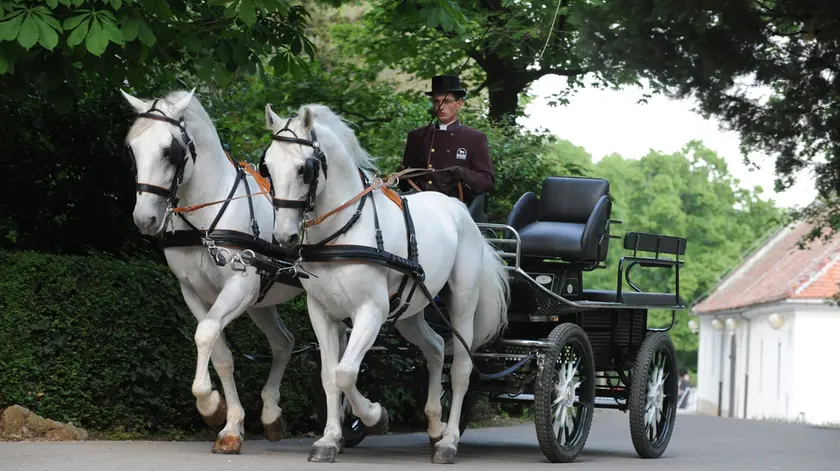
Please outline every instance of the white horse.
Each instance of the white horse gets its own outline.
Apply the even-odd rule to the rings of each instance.
[[[234,361],[223,334],[224,328],[246,310],[255,324],[263,331],[271,347],[273,359],[267,380],[261,392],[263,404],[261,419],[266,437],[271,440],[283,439],[285,425],[279,405],[280,385],[294,346],[294,337],[283,323],[274,306],[289,300],[303,292],[300,288],[278,283],[273,285],[259,303],[261,279],[252,269],[244,275],[228,266],[218,266],[200,238],[218,216],[215,229],[240,231],[246,240],[252,234],[254,220],[260,228],[259,239],[270,243],[274,216],[268,195],[244,196],[261,192],[257,182],[226,156],[210,117],[194,95],[194,91],[176,91],[159,100],[143,100],[122,92],[125,98],[138,114],[126,137],[126,146],[136,168],[137,196],[133,217],[137,228],[145,235],[167,235],[168,224],[186,239],[186,246],[169,246],[163,249],[169,266],[178,280],[186,304],[199,322],[194,336],[197,349],[197,362],[192,388],[198,411],[209,425],[225,423],[212,448],[213,453],[240,453],[244,434],[244,414],[234,382]],[[170,206],[182,207],[224,200],[235,197],[227,205],[215,204],[173,217]],[[207,364],[210,358],[223,386],[224,399],[212,386]],[[235,246],[227,246],[227,258],[231,259],[240,253]],[[229,194],[237,180],[243,177],[248,180],[239,182],[234,195]]]
[[[380,190],[369,194],[374,200],[365,204],[358,219],[352,223],[360,201],[351,201],[365,189],[360,172],[370,181],[375,168],[371,157],[362,149],[351,129],[335,114],[323,105],[306,105],[295,116],[284,121],[266,105],[266,122],[273,139],[264,156],[265,168],[272,181],[276,211],[274,235],[278,242],[295,247],[299,242],[317,244],[339,231],[327,246],[351,245],[377,247],[376,220],[380,226],[384,251],[407,258],[410,254],[403,209]],[[321,348],[322,380],[327,399],[328,418],[323,437],[313,444],[308,460],[333,462],[342,445],[339,417],[339,391],[344,392],[355,414],[370,428],[388,424],[387,411],[378,403],[372,403],[355,388],[360,363],[389,316],[391,294],[399,291],[402,273],[384,266],[357,260],[306,262],[306,254],[298,267],[313,275],[300,281],[306,291],[309,316]],[[462,202],[437,192],[422,192],[405,197],[416,233],[416,246],[429,292],[433,295],[448,283],[450,321],[471,351],[496,338],[507,326],[508,280],[501,258],[485,239]],[[429,301],[411,278],[403,289],[401,305],[412,290],[414,294],[396,325],[401,335],[421,349],[429,364],[429,388],[425,409],[430,440],[435,444],[434,463],[454,463],[459,439],[459,417],[473,367],[468,352],[458,340],[453,341],[454,355],[451,371],[453,394],[447,422],[442,422],[441,398],[444,340],[426,324],[422,311]],[[339,359],[338,330],[343,319],[352,318],[353,328],[343,356]],[[318,223],[303,230],[304,214]]]

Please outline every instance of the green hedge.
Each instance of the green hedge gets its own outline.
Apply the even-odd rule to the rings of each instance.
[[[207,430],[195,409],[191,390],[196,357],[193,335],[196,323],[184,304],[173,275],[166,266],[143,260],[125,262],[96,256],[62,256],[37,253],[0,251],[0,372],[0,409],[11,404],[22,404],[37,413],[59,421],[71,421],[94,432],[127,432],[143,434],[186,434]],[[261,407],[260,391],[268,373],[269,363],[251,361],[243,356],[248,353],[269,354],[268,342],[245,314],[225,329],[234,358],[238,391],[246,411],[246,430],[261,434],[259,419]],[[378,364],[362,380],[378,377],[370,399],[384,399],[394,426],[425,427],[421,404],[417,405],[417,391],[426,377],[422,370],[403,376],[404,386],[388,384],[390,372],[402,372],[421,365],[421,356],[411,352],[407,356],[377,355]],[[318,373],[315,352],[296,354],[286,371],[281,391],[281,408],[293,434],[317,430],[312,405],[312,377]],[[279,308],[284,322],[295,336],[297,349],[315,340],[302,296]],[[212,372],[215,387],[220,384]]]

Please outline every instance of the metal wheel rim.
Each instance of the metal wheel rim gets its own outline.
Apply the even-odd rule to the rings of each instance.
[[[652,445],[656,446],[667,434],[669,425],[669,415],[676,399],[669,390],[668,383],[672,360],[665,348],[658,348],[650,361],[646,389],[646,397],[644,419],[645,435]]]
[[[558,356],[555,366],[551,406],[551,412],[552,428],[556,442],[561,448],[568,449],[574,448],[581,435],[582,420],[589,404],[581,403],[580,398],[581,387],[586,379],[583,375],[581,366],[585,365],[586,359],[582,346],[576,341],[565,345]]]

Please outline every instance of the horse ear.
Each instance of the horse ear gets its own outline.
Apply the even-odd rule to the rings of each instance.
[[[266,118],[266,128],[272,131],[280,120],[280,118],[271,108],[271,104],[266,104],[265,110]]]
[[[171,112],[174,116],[180,116],[184,111],[187,107],[193,98],[194,96],[195,86],[186,96],[173,105],[173,108]]]
[[[312,128],[314,118],[314,114],[310,107],[306,106],[303,110],[303,115],[302,119],[304,128],[306,132],[309,132]]]
[[[124,90],[120,89],[121,93],[125,99],[132,107],[137,113],[145,112],[150,106],[148,103],[141,99],[135,97],[125,92]]]

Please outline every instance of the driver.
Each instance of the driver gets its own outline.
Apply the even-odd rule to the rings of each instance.
[[[418,168],[433,170],[435,173],[400,179],[400,190],[407,191],[410,187],[420,191],[436,191],[461,199],[468,207],[477,194],[488,192],[493,189],[495,181],[494,171],[489,154],[488,137],[480,131],[462,124],[458,118],[458,113],[464,102],[466,91],[462,89],[458,77],[451,75],[440,75],[432,78],[432,90],[425,93],[430,99],[433,106],[430,110],[437,118],[437,123],[415,129],[408,133],[401,169]]]

